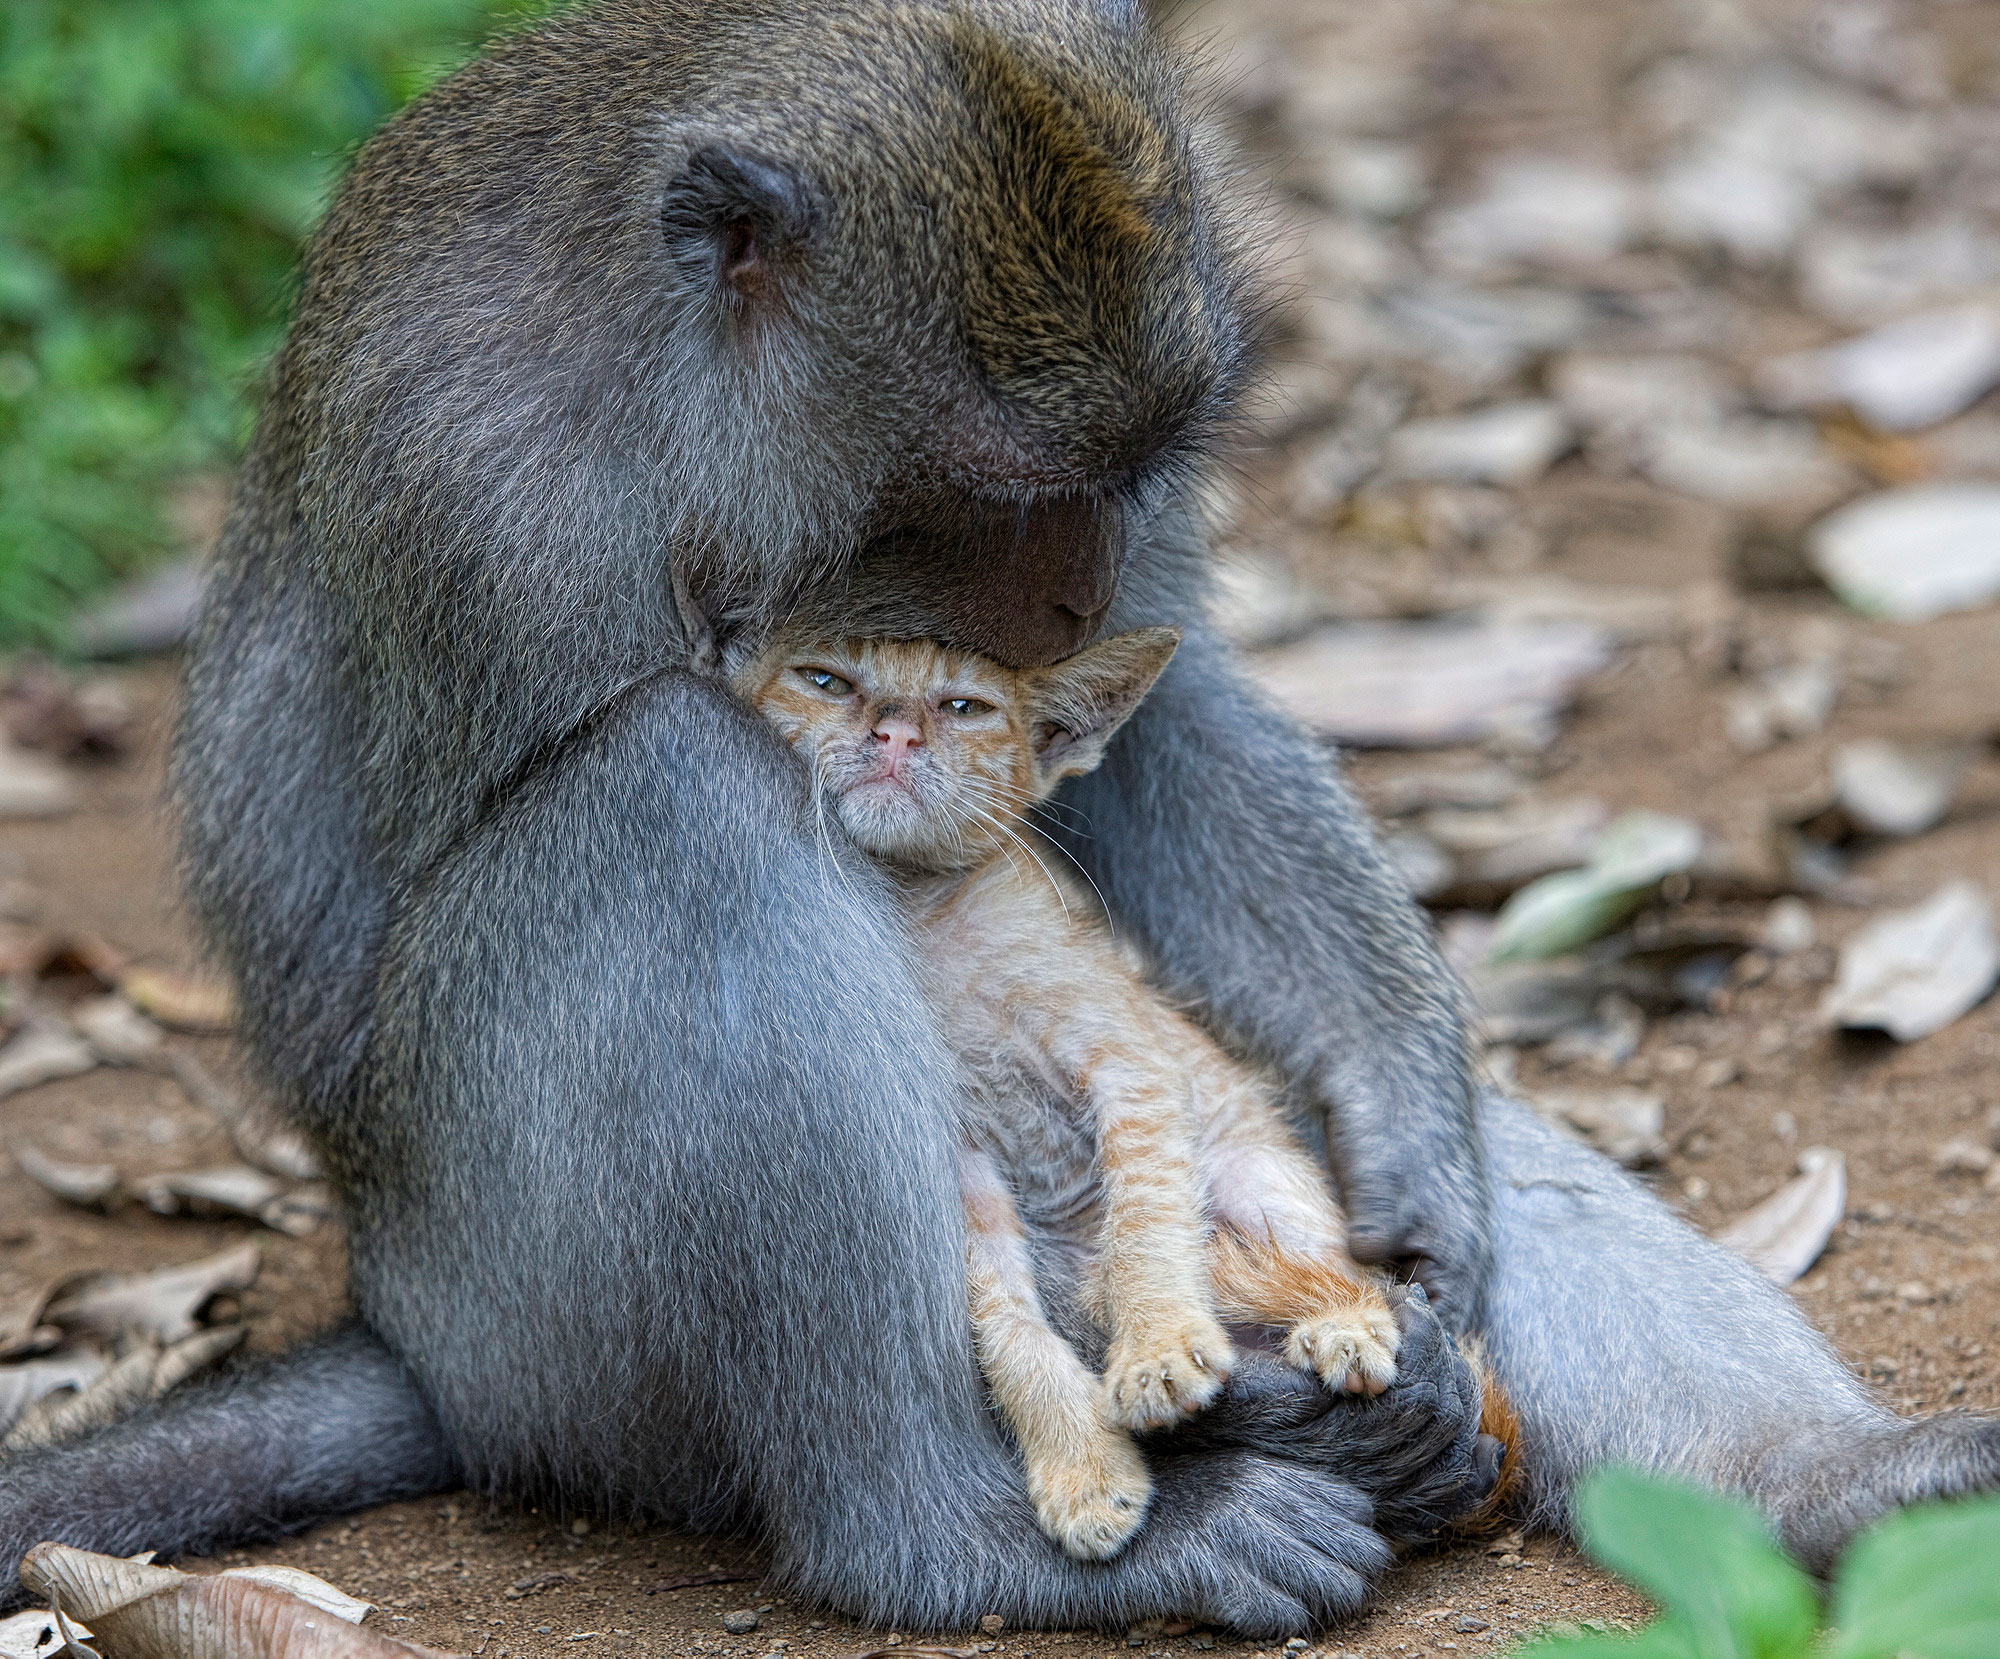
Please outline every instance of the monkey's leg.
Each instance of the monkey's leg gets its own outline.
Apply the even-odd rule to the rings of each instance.
[[[454,1488],[461,1480],[439,1425],[403,1367],[373,1335],[352,1322],[298,1351],[244,1365],[221,1377],[195,1382],[81,1442],[0,1457],[0,1608],[20,1599],[14,1572],[23,1553],[37,1542],[54,1540],[121,1556],[150,1548],[171,1556],[272,1537],[351,1510]]]
[[[960,1177],[968,1234],[968,1287],[974,1342],[986,1381],[1021,1450],[1030,1496],[1044,1530],[1072,1556],[1089,1561],[1114,1556],[1143,1520],[1151,1488],[1143,1459],[1128,1433],[1105,1413],[1098,1380],[1050,1324],[1039,1300],[1029,1250],[1013,1200],[992,1158],[968,1149],[960,1153]]]
[[[904,1627],[960,1627],[991,1611],[1024,1625],[1117,1624],[1179,1612],[1262,1632],[1289,1631],[1353,1608],[1388,1556],[1348,1471],[1398,1455],[1355,1424],[1340,1461],[1305,1442],[1288,1452],[1160,1449],[1151,1519],[1110,1563],[1074,1562],[1041,1533],[1020,1472],[987,1409],[969,1334],[957,1161],[958,1068],[932,1025],[900,916],[876,871],[814,823],[804,769],[767,727],[711,683],[669,674],[624,696],[517,788],[431,875],[390,940],[374,1034],[356,1106],[358,1136],[379,1146],[378,1181],[353,1209],[353,1279],[362,1311],[419,1376],[475,1486],[756,1531],[793,1592]],[[1463,1423],[1453,1367],[1439,1363],[1418,1414],[1440,1420],[1430,1463],[1455,1457]]]
[[[1537,1520],[1561,1525],[1575,1481],[1599,1463],[1619,1462],[1679,1475],[1746,1494],[1768,1511],[1784,1543],[1808,1565],[1823,1570],[1858,1529],[1887,1509],[1909,1502],[2000,1486],[2000,1420],[1950,1412],[1914,1419],[1896,1417],[1862,1386],[1788,1296],[1735,1256],[1695,1233],[1609,1161],[1552,1130],[1519,1105],[1489,1093],[1481,1106],[1494,1189],[1495,1265],[1484,1332],[1493,1369],[1520,1416],[1526,1481]]]
[[[1413,1254],[1448,1319],[1469,1320],[1486,1268],[1486,1184],[1471,1109],[1458,991],[1437,954],[1427,924],[1384,858],[1327,750],[1245,684],[1229,649],[1202,623],[1197,596],[1169,590],[1161,571],[1142,565],[1128,580],[1109,627],[1169,622],[1189,630],[1175,658],[1094,774],[1068,785],[1063,799],[1082,815],[1076,833],[1055,836],[1092,874],[1119,925],[1138,936],[1170,991],[1200,1006],[1235,1043],[1270,1064],[1329,1115],[1329,1142],[1350,1219],[1350,1249],[1363,1262]],[[1142,556],[1156,567],[1172,555],[1151,547]]]

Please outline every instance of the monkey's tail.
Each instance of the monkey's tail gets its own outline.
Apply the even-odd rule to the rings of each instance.
[[[1493,1375],[1482,1344],[1476,1337],[1461,1337],[1458,1347],[1477,1377],[1481,1391],[1480,1434],[1498,1442],[1500,1453],[1499,1474],[1486,1498],[1476,1510],[1453,1526],[1455,1536],[1473,1536],[1490,1532],[1509,1516],[1522,1482],[1522,1425],[1515,1407]]]
[[[22,1556],[39,1541],[57,1541],[117,1556],[153,1549],[169,1556],[285,1534],[339,1513],[454,1488],[460,1476],[442,1429],[411,1377],[379,1339],[358,1322],[351,1322],[301,1349],[186,1387],[83,1439],[0,1458],[0,1609],[22,1599],[15,1575]]]

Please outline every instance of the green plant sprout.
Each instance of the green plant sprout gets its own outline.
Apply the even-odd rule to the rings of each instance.
[[[1745,1502],[1629,1470],[1607,1468],[1585,1482],[1576,1501],[1577,1526],[1587,1553],[1655,1601],[1661,1612],[1649,1626],[1625,1635],[1549,1636],[1514,1649],[1519,1659],[2000,1659],[2000,1497],[1934,1503],[1891,1514],[1858,1539],[1838,1565],[1824,1610],[1818,1585],[1775,1546],[1762,1518]]]

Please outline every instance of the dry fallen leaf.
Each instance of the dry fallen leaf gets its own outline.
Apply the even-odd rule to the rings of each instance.
[[[61,1277],[39,1288],[0,1313],[0,1362],[41,1354],[57,1347],[63,1341],[63,1331],[46,1318],[49,1301],[70,1281]]]
[[[1576,1131],[1606,1155],[1629,1168],[1655,1162],[1664,1154],[1664,1103],[1660,1097],[1627,1087],[1598,1090],[1539,1090],[1530,1102],[1544,1118]]]
[[[69,1204],[100,1211],[111,1207],[119,1197],[120,1183],[116,1167],[109,1164],[73,1164],[50,1158],[33,1147],[24,1145],[13,1149],[14,1161],[22,1173],[49,1193]]]
[[[1814,1147],[1801,1154],[1799,1163],[1802,1173],[1714,1236],[1717,1242],[1737,1253],[1781,1286],[1793,1283],[1815,1262],[1844,1213],[1846,1191],[1844,1155],[1832,1148]]]
[[[169,1345],[196,1333],[196,1317],[205,1304],[221,1292],[245,1289],[257,1278],[260,1258],[256,1244],[247,1243],[195,1262],[150,1273],[89,1275],[69,1286],[45,1311],[48,1322],[109,1337],[133,1330]]]
[[[0,1620],[0,1659],[66,1659],[75,1655],[83,1655],[85,1659],[95,1659],[90,1650],[71,1645],[65,1638],[62,1627],[52,1612],[40,1609]],[[88,1629],[80,1629],[73,1621],[68,1623],[68,1635],[79,1640],[88,1640]]]
[[[122,996],[142,1013],[173,1029],[195,1033],[220,1033],[233,1029],[237,1012],[233,991],[222,983],[187,978],[155,969],[133,968],[123,973],[117,986]]]
[[[24,1031],[0,1051],[0,1096],[9,1095],[56,1079],[78,1075],[93,1069],[99,1060],[89,1044],[63,1026],[37,1025]]]
[[[267,1109],[248,1105],[189,1054],[174,1052],[167,1057],[167,1066],[191,1100],[226,1126],[237,1149],[247,1162],[282,1178],[315,1181],[322,1173],[320,1162],[300,1134],[275,1119]]]
[[[281,1184],[271,1176],[244,1164],[156,1175],[134,1183],[134,1194],[151,1210],[159,1214],[212,1218],[219,1215],[260,1218],[265,1208],[281,1195]]]
[[[105,1062],[124,1065],[146,1065],[156,1060],[163,1040],[161,1029],[119,996],[102,996],[85,1001],[71,1012],[71,1022],[79,1033]]]
[[[65,1390],[83,1390],[105,1372],[105,1363],[93,1353],[81,1352],[0,1367],[0,1434],[7,1432],[28,1409],[50,1395]]]
[[[246,1327],[236,1325],[200,1332],[166,1349],[144,1339],[74,1393],[48,1393],[29,1407],[0,1439],[0,1453],[59,1443],[115,1422],[134,1404],[163,1395],[191,1376],[211,1366],[242,1343]]]
[[[205,1577],[43,1542],[29,1552],[21,1567],[21,1583],[88,1627],[107,1654],[120,1659],[398,1659],[438,1653],[362,1628],[352,1621],[367,1607],[321,1581],[312,1581],[311,1597],[299,1593],[311,1576],[294,1571],[275,1574],[269,1569],[233,1570]]]
[[[1983,1000],[2000,976],[2000,940],[1996,940],[1991,906],[1985,894],[1970,881],[1955,879],[1916,907],[1875,918],[1850,937],[1840,951],[1836,983],[1822,1004],[1822,1017],[1847,1028],[1884,1030],[1899,1041],[1910,1041],[1941,1029]]]
[[[76,789],[62,767],[40,756],[19,749],[10,739],[0,739],[0,818],[43,817],[64,814],[76,805]]]

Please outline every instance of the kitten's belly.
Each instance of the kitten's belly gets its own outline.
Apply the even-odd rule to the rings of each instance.
[[[993,1156],[1008,1177],[1024,1222],[1031,1228],[1082,1243],[1094,1237],[1100,1216],[1100,1191],[1095,1171],[1096,1133],[1077,1100],[1010,1054],[977,1051],[963,1054],[971,1076],[964,1107],[964,1130],[973,1144]]]

